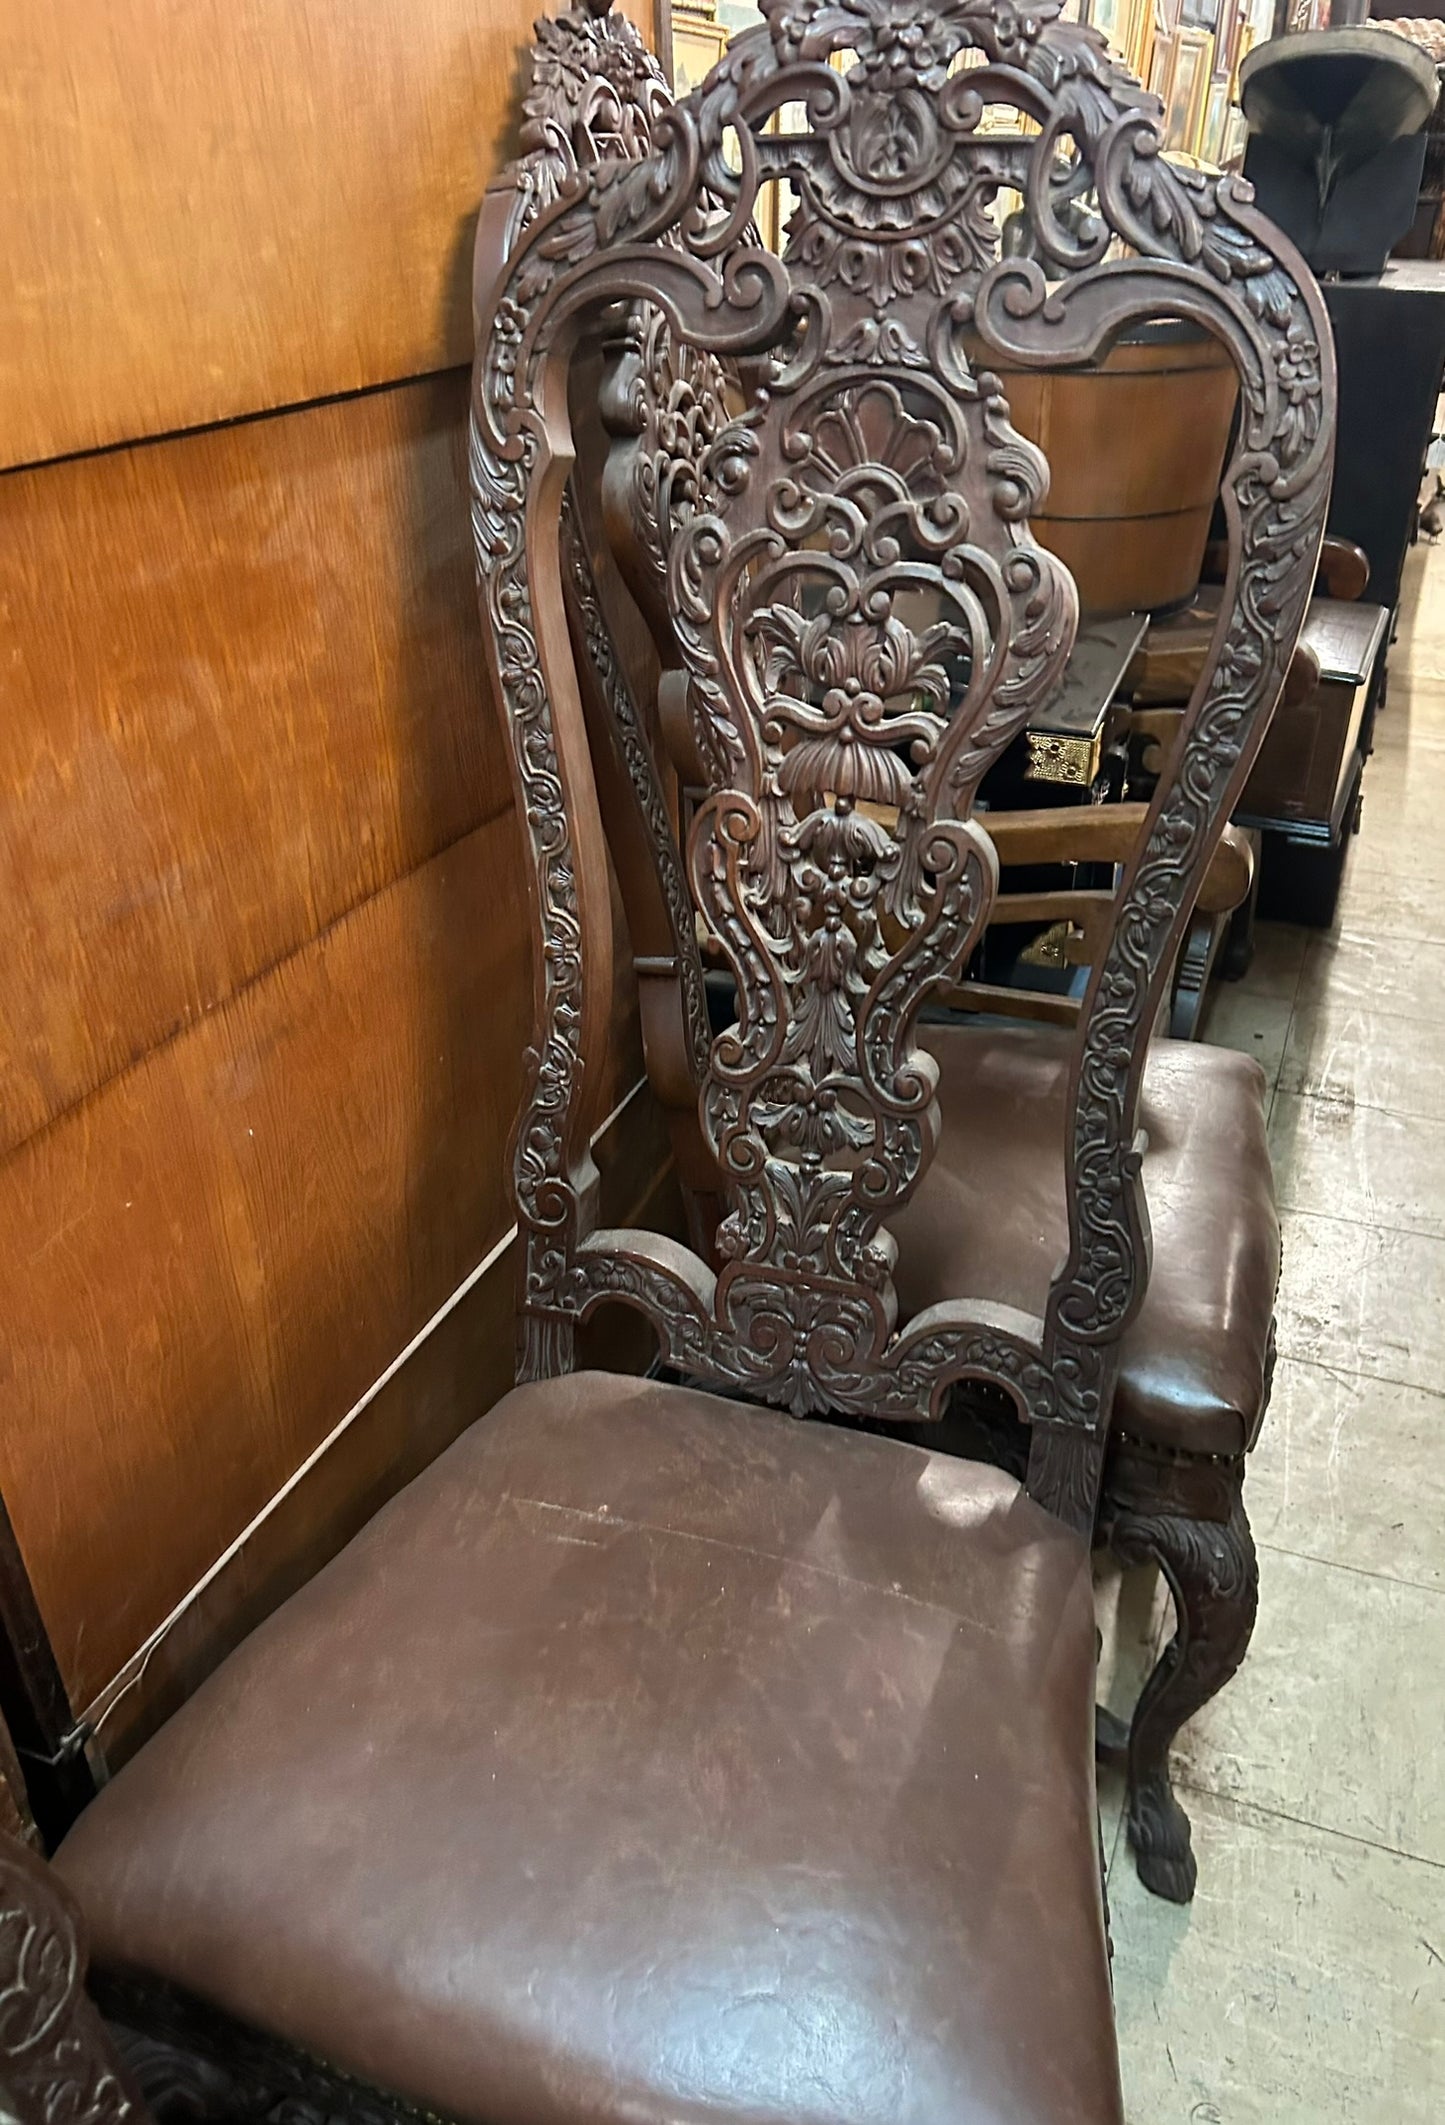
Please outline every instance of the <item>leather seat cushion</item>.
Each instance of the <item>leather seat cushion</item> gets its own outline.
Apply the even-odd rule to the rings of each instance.
[[[515,1391],[387,1507],[335,1561],[248,1640],[99,1796],[64,1843],[56,1864],[85,1908],[98,1962],[160,1976],[356,2075],[443,2115],[501,2125],[777,2121],[777,2125],[1056,2125],[1120,2119],[1092,1772],[1094,1626],[1087,1559],[1079,1542],[1000,1473],[852,1431],[810,1425],[660,1384],[592,1374]]]
[[[1114,1426],[1156,1444],[1198,1453],[1239,1454],[1252,1443],[1262,1412],[1281,1245],[1264,1117],[1264,1074],[1250,1056],[1201,1044],[1162,1040],[1151,1045],[1141,1100],[1141,1125],[1149,1137],[1143,1172],[1153,1240],[1153,1267],[1142,1308],[1123,1339]],[[1065,1107],[1073,1039],[1066,1030],[956,1024],[924,1026],[920,1037],[939,1062],[943,1130],[938,1153],[912,1201],[889,1221],[899,1247],[896,1287],[906,1315],[947,1298],[981,1298],[1043,1312],[1051,1279],[1068,1251],[1064,1185]]]

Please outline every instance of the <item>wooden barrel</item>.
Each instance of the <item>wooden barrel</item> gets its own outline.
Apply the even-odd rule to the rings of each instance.
[[[1196,589],[1238,397],[1237,371],[1224,345],[1200,327],[1163,321],[1133,329],[1097,366],[1048,372],[1011,369],[996,361],[986,363],[1003,377],[1015,427],[1039,446],[1050,462],[1050,485],[1044,511],[1033,519],[1034,533],[1072,570],[1083,610],[1091,616],[1168,608],[1187,601]]]

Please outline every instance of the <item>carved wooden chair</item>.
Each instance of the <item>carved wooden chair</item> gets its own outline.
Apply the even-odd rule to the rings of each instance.
[[[1154,107],[1110,65],[1094,32],[972,1],[780,0],[697,93],[658,120],[649,152],[573,170],[515,243],[478,356],[473,426],[475,517],[486,630],[511,733],[537,939],[537,1036],[513,1165],[524,1267],[521,1385],[232,1656],[87,1809],[54,1862],[95,1939],[94,1990],[160,2114],[506,2120],[1119,2121],[1094,1802],[1092,1540],[1125,1332],[1153,1290],[1138,1127],[1147,1042],[1184,915],[1251,756],[1302,614],[1328,485],[1329,355],[1315,290],[1229,182],[1176,176],[1155,156]],[[921,1008],[956,980],[994,898],[998,866],[972,802],[986,765],[1064,664],[1075,620],[1071,584],[1027,529],[1044,470],[959,334],[1020,356],[1077,360],[1140,311],[1203,317],[1241,363],[1248,416],[1228,495],[1237,542],[1218,644],[1125,882],[1057,1094],[1066,1253],[1032,1306],[952,1289],[909,1303],[907,1219],[958,1120],[947,1029],[918,1030]],[[651,1065],[721,1201],[695,1238],[598,1228],[591,1141],[612,993],[610,892],[584,695],[610,687],[564,565],[587,560],[567,401],[590,312],[642,299],[662,311],[674,348],[732,356],[748,397],[714,434],[688,420],[660,515],[683,686],[664,684],[706,772],[679,870],[650,745],[625,754],[655,843],[664,967],[641,966]],[[22,1866],[6,1956],[0,2068],[38,2059],[76,2000],[65,1926],[28,1920]],[[1030,1429],[1027,1479],[815,1416],[906,1427],[938,1420],[963,1379],[1007,1394]],[[572,1371],[579,1328],[614,1300],[643,1313],[678,1384]],[[780,169],[828,210],[825,240],[791,264],[758,250],[749,221],[759,176]],[[974,208],[996,183],[1016,182],[1069,275],[1050,291],[1035,261],[990,259]],[[123,2116],[62,2050],[39,2073],[45,2115]],[[695,916],[723,949],[738,1006],[708,1038]],[[977,129],[988,100],[1011,100],[1040,121],[1030,142],[998,142]],[[1105,213],[1068,234],[1054,210],[1085,172]],[[767,131],[775,111],[804,105],[801,141]]]
[[[1233,1674],[1251,1635],[1258,1581],[1241,1486],[1268,1395],[1278,1248],[1258,1069],[1241,1057],[1149,1040],[1189,918],[1233,907],[1249,887],[1249,854],[1220,837],[1289,666],[1319,545],[1333,421],[1329,336],[1311,276],[1236,183],[1173,170],[1158,158],[1152,104],[1078,31],[979,6],[922,26],[916,67],[870,10],[847,8],[742,40],[716,77],[692,220],[636,208],[619,160],[657,136],[666,88],[622,27],[576,13],[554,25],[530,105],[532,155],[494,195],[478,241],[479,315],[512,331],[514,297],[496,279],[541,199],[595,181],[603,246],[625,238],[629,259],[610,259],[601,329],[614,343],[600,411],[615,440],[598,495],[590,432],[562,516],[561,567],[596,775],[631,922],[652,1081],[669,1112],[702,1271],[641,1256],[617,1285],[661,1319],[666,1356],[689,1377],[720,1378],[701,1329],[736,1255],[784,1216],[776,1200],[738,1214],[735,1181],[718,1162],[717,1086],[686,869],[703,908],[704,947],[732,969],[739,1024],[721,1035],[728,1083],[747,1055],[777,1101],[801,1064],[791,1022],[815,976],[834,984],[817,1013],[843,1030],[801,1109],[782,1101],[801,1161],[866,1173],[899,1256],[883,1305],[911,1324],[965,1293],[1029,1317],[1054,1388],[1106,1412],[1110,1427],[1096,1530],[1124,1561],[1157,1561],[1172,1590],[1177,1626],[1125,1732],[1100,1716],[1104,1747],[1129,1774],[1129,1837],[1148,1885],[1179,1900],[1195,1887],[1188,1822],[1169,1785],[1168,1750],[1178,1727]],[[938,1069],[938,1147],[873,1174],[874,1137],[850,1084],[855,1019],[897,977],[907,1002],[1009,1003],[950,987],[989,916],[1018,915],[987,854],[967,912],[945,919],[946,890],[921,864],[918,834],[969,817],[982,774],[1059,678],[1072,635],[1071,585],[1026,531],[1046,468],[1013,432],[986,354],[1059,364],[1093,356],[1129,320],[1160,315],[1201,319],[1239,362],[1246,413],[1224,491],[1231,532],[1217,624],[1151,806],[1031,818],[980,816],[999,863],[1115,859],[1126,865],[1116,891],[1071,896],[1078,957],[1093,968],[1083,1007],[1050,1000],[1057,1030],[927,1024],[918,1038]],[[659,759],[643,685],[630,685],[600,522],[659,649]],[[784,179],[796,194],[782,277],[745,239],[759,184]],[[713,255],[749,278],[699,322],[670,284]],[[1005,185],[1026,198],[1034,257],[1001,261],[986,208]],[[763,126],[788,99],[748,85],[767,48],[804,67],[781,134]],[[633,107],[608,119],[607,169],[589,180],[597,128],[576,122],[580,98]],[[1005,103],[1041,123],[1033,140],[976,130],[984,109]],[[669,763],[697,806],[686,859],[673,837]],[[752,918],[791,955],[781,978],[762,964]],[[754,838],[724,859],[711,847],[723,818]],[[870,1410],[855,1380],[823,1399],[834,1412]],[[886,566],[869,545],[875,515],[899,551]],[[842,55],[848,92],[806,69]],[[893,970],[899,924],[918,932],[913,954]],[[1034,1426],[1035,1477],[1057,1436]],[[957,66],[959,36],[984,65]],[[730,883],[704,887],[704,859]]]

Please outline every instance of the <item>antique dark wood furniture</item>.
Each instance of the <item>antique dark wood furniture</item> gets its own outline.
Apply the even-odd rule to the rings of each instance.
[[[1109,792],[1100,782],[1111,740],[1120,721],[1119,698],[1124,677],[1147,631],[1147,615],[1139,611],[1082,624],[1071,664],[1055,694],[1034,713],[1024,734],[1025,755],[1017,794],[1024,795],[1023,785],[1052,785],[1103,797]],[[998,789],[998,770],[990,778],[990,796]]]
[[[0,2112],[16,2125],[51,2125],[62,2117],[76,2125],[143,2125],[148,2115],[137,2085],[85,1989],[87,1959],[83,1921],[53,1872],[9,1827],[0,1826],[0,1972],[5,2010],[0,2018]]]
[[[950,999],[956,1007],[1074,1024],[1084,976],[1111,919],[1116,869],[1133,851],[1167,745],[1177,736],[1179,710],[1136,709],[1127,682],[1142,662],[1148,616],[1133,614],[1082,625],[1065,680],[991,770],[982,789],[983,820],[1003,867],[1015,873],[999,896],[964,983]],[[1202,996],[1220,944],[1254,889],[1257,839],[1231,825],[1208,868],[1178,961],[1169,1008],[1169,1031],[1177,1038],[1195,1038]],[[1310,653],[1298,648],[1281,696],[1281,709],[1295,697]],[[1092,816],[1060,817],[1065,807],[1089,806]],[[1182,693],[1169,699],[1187,700],[1198,664]]]
[[[1276,918],[1323,925],[1332,919],[1351,833],[1357,820],[1375,710],[1383,693],[1389,612],[1383,606],[1361,601],[1371,565],[1361,548],[1332,536],[1326,539],[1319,574],[1320,595],[1311,599],[1291,674],[1235,815],[1239,825],[1262,842],[1259,910]],[[1218,617],[1221,590],[1205,584],[1188,610],[1154,625],[1130,675],[1138,710],[1134,726],[1157,744],[1165,743],[1189,695]],[[1247,922],[1236,927],[1229,971],[1242,974],[1251,952]]]
[[[1421,485],[1445,369],[1445,260],[1393,260],[1377,278],[1330,281],[1323,290],[1332,325],[1339,381],[1339,407],[1336,467],[1328,520],[1329,533],[1359,545],[1370,557],[1370,576],[1363,595],[1395,616],[1399,604],[1404,560],[1417,534]]]
[[[1318,661],[1319,679],[1306,698],[1281,704],[1236,813],[1241,826],[1262,833],[1267,851],[1262,884],[1262,911],[1280,919],[1319,924],[1333,918],[1349,838],[1355,828],[1362,801],[1366,743],[1382,688],[1390,616],[1384,606],[1319,599],[1312,602],[1304,636]]]
[[[1179,733],[1180,718],[1198,673],[1197,652],[1218,620],[1217,594],[1205,587],[1187,611],[1152,629],[1129,677],[1134,696],[1126,721],[1130,751],[1129,788],[1147,791]],[[1183,1039],[1198,1038],[1210,980],[1218,966],[1229,979],[1241,978],[1252,961],[1262,836],[1258,828],[1236,822],[1229,831],[1248,860],[1248,874],[1219,882],[1221,889],[1212,891],[1210,878],[1199,899],[1179,961],[1170,1008],[1170,1035]],[[1317,654],[1303,634],[1293,657],[1271,725],[1309,699],[1318,687],[1320,672]]]
[[[638,302],[676,272],[666,246],[608,285],[635,306],[610,326],[619,353],[601,402],[616,439],[605,485],[608,526],[631,589],[654,623],[664,673],[657,700],[665,748],[695,811],[682,855],[639,708],[607,636],[601,554],[565,526],[586,515],[584,479],[563,522],[572,627],[596,758],[623,753],[653,858],[620,864],[631,922],[671,941],[637,960],[653,1016],[648,1056],[704,1233],[737,1188],[696,1133],[745,1062],[823,1175],[865,1153],[847,1079],[851,1013],[884,975],[859,909],[890,902],[873,866],[917,876],[902,739],[931,753],[963,744],[956,808],[1057,689],[1068,666],[1041,634],[1059,573],[1039,552],[1006,565],[1036,611],[1036,652],[970,738],[989,637],[939,597],[923,696],[906,628],[889,647],[897,583],[867,554],[867,508],[944,507],[979,431],[1010,491],[958,510],[996,540],[1037,501],[1040,460],[1009,431],[997,386],[959,361],[945,322],[956,315],[1011,362],[1089,360],[1130,315],[1193,315],[1242,351],[1189,237],[1165,274],[1076,253],[1046,218],[1039,240],[1063,278],[1048,300],[1034,264],[990,264],[987,234],[951,230],[917,288],[906,287],[919,195],[884,210],[826,174],[877,107],[848,105],[815,136],[759,140],[757,168],[786,175],[803,200],[785,250],[786,300],[803,319],[799,381],[727,364],[761,344]],[[1129,1736],[1130,1834],[1146,1881],[1175,1898],[1193,1893],[1188,1824],[1169,1787],[1167,1749],[1177,1726],[1229,1677],[1253,1625],[1256,1569],[1241,1500],[1243,1467],[1267,1398],[1278,1245],[1257,1069],[1220,1051],[1150,1049],[1147,1036],[1223,822],[1198,797],[1197,735],[1226,701],[1234,796],[1252,755],[1292,650],[1322,528],[1278,546],[1277,518],[1242,467],[1264,463],[1247,420],[1224,489],[1233,526],[1263,544],[1227,582],[1221,662],[1199,685],[1150,807],[1016,822],[1013,861],[1122,860],[1115,889],[1070,897],[1090,981],[1084,999],[1027,999],[1033,1014],[1074,1030],[1034,1037],[930,1024],[918,1036],[940,1071],[940,1150],[899,1178],[885,1166],[900,1319],[922,1333],[965,1291],[1047,1322],[1041,1349],[1056,1380],[1063,1323],[1083,1320],[1103,1408],[1121,1379],[1097,1525],[1123,1556],[1156,1558],[1174,1590],[1179,1631],[1143,1695]],[[1265,224],[1251,224],[1245,406],[1267,406],[1320,504],[1328,458],[1329,358],[1313,283],[1288,277],[1299,313],[1278,308]],[[719,1379],[713,1343],[739,1248],[798,1249],[798,1210],[764,1200],[723,1225],[719,1245],[684,1270],[672,1256],[609,1272],[617,1293],[656,1310],[664,1359],[689,1377]],[[789,939],[791,985],[820,964],[839,993],[820,1023],[831,1072],[805,1074],[784,998],[754,956],[779,932]],[[990,916],[1023,916],[990,882],[942,965],[931,938],[908,982],[908,1001],[1019,1007],[1016,993],[958,989],[955,975]],[[1236,186],[1177,176],[1145,149],[1134,182],[1160,182],[1220,264],[1216,217],[1240,211]],[[710,1062],[683,877],[689,862],[709,941],[729,965],[735,998]],[[991,184],[1022,177],[1033,148],[992,135],[972,145]],[[479,284],[487,287],[518,211],[504,188],[479,238]],[[766,1358],[748,1369],[756,1393],[796,1359],[798,1329],[769,1318]],[[822,789],[851,823],[824,871],[810,855]],[[861,1364],[851,1346],[843,1378],[816,1406],[862,1413]],[[558,1265],[546,1236],[535,1335],[554,1333]],[[1107,1298],[1065,1301],[1083,1249],[1104,1276]],[[1153,1208],[1154,1274],[1128,1235],[1146,1192]],[[744,837],[727,861],[706,855],[708,819]],[[1263,393],[1249,371],[1264,332],[1279,368]],[[784,587],[749,617],[751,570]],[[747,913],[708,901],[714,863]],[[778,300],[775,266],[758,258],[757,301]],[[893,691],[939,725],[894,723]],[[730,812],[718,787],[727,772],[753,780]],[[746,711],[764,730],[740,748],[726,733]],[[979,817],[1003,854],[1013,822]],[[755,494],[754,461],[778,482],[774,500]],[[624,177],[600,182],[608,227]],[[789,1102],[798,1071],[813,1088],[801,1114]],[[836,541],[836,564],[796,556]],[[638,229],[656,243],[666,226],[644,212]],[[882,618],[866,622],[858,600],[878,594]],[[496,314],[512,329],[504,276]],[[624,828],[609,808],[614,854]]]
[[[39,1835],[31,1811],[26,1784],[12,1736],[4,1723],[0,1720],[0,1831],[25,1843],[39,1844]]]
[[[1329,484],[1330,360],[1316,290],[1232,183],[1173,172],[1157,156],[1157,107],[1112,65],[1097,34],[1039,11],[781,0],[631,161],[554,138],[562,184],[523,232],[496,291],[476,365],[472,470],[484,615],[515,763],[536,929],[537,1026],[512,1173],[523,1250],[521,1385],[244,1643],[86,1809],[55,1861],[95,1939],[97,1992],[157,2110],[522,2120],[728,2118],[1119,2120],[1091,1769],[1094,1632],[1088,1556],[1125,1340],[1155,1296],[1139,1138],[1148,1041],[1185,919],[1250,763],[1302,617]],[[911,1316],[899,1303],[897,1225],[964,1117],[938,1096],[953,1063],[919,1011],[957,979],[995,897],[996,858],[971,811],[979,780],[1065,666],[1076,622],[1071,581],[1028,532],[1045,473],[988,374],[960,358],[963,330],[1017,359],[1085,361],[1135,315],[1206,322],[1239,362],[1247,415],[1226,491],[1237,547],[1215,656],[1130,860],[1054,1102],[1063,1252],[1024,1305],[952,1291]],[[674,400],[652,465],[685,703],[702,775],[680,873],[650,746],[624,749],[655,856],[672,964],[640,956],[650,1067],[709,1162],[724,1214],[704,1252],[664,1232],[599,1226],[593,1151],[612,998],[610,890],[584,696],[604,695],[621,739],[640,731],[590,601],[567,397],[588,311],[621,303],[624,347],[646,316],[656,303],[678,368],[734,355],[750,392],[716,432]],[[936,1420],[961,1379],[1007,1394],[1029,1428],[1028,1480],[814,1416],[910,1426]],[[579,1328],[615,1300],[643,1313],[680,1385],[573,1371]],[[599,24],[595,65],[615,93],[587,113],[605,147],[650,114],[649,63],[621,24]],[[758,249],[749,224],[759,177],[786,173],[825,216],[786,263]],[[1050,292],[1035,259],[997,260],[978,201],[1014,184],[1065,278]],[[709,1041],[693,924],[700,915],[735,984],[734,1022]],[[985,98],[1003,96],[1039,121],[1035,135],[1002,143],[976,129]],[[1088,185],[1103,219],[1066,236],[1053,208]],[[56,2076],[50,2112],[99,2108]],[[805,134],[767,134],[774,112],[802,104]],[[621,469],[650,477],[633,433]]]

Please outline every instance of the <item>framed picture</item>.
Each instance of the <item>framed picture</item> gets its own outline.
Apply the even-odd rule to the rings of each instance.
[[[1141,81],[1147,67],[1154,34],[1153,10],[1156,0],[1087,0],[1087,21],[1104,35],[1112,51]]]
[[[1215,27],[1214,76],[1228,84],[1232,82],[1237,55],[1238,43],[1246,10],[1243,0],[1223,0],[1219,20]]]
[[[700,85],[721,58],[729,40],[728,30],[719,20],[711,0],[695,0],[691,6],[679,0],[672,10],[673,91],[680,98]]]
[[[1123,57],[1123,31],[1126,9],[1124,0],[1088,0],[1088,23],[1102,33],[1114,52]]]
[[[1155,34],[1154,0],[1128,0],[1126,33],[1122,54],[1131,72],[1142,82],[1147,80]]]
[[[1162,30],[1156,26],[1146,86],[1163,104],[1166,119],[1169,110],[1176,62],[1179,30]]]
[[[1198,152],[1203,160],[1222,166],[1225,135],[1230,106],[1230,85],[1228,79],[1216,77],[1209,82],[1205,114]]]
[[[1187,155],[1198,155],[1212,68],[1214,38],[1209,32],[1186,25],[1177,33],[1173,71],[1166,107],[1164,149]]]

